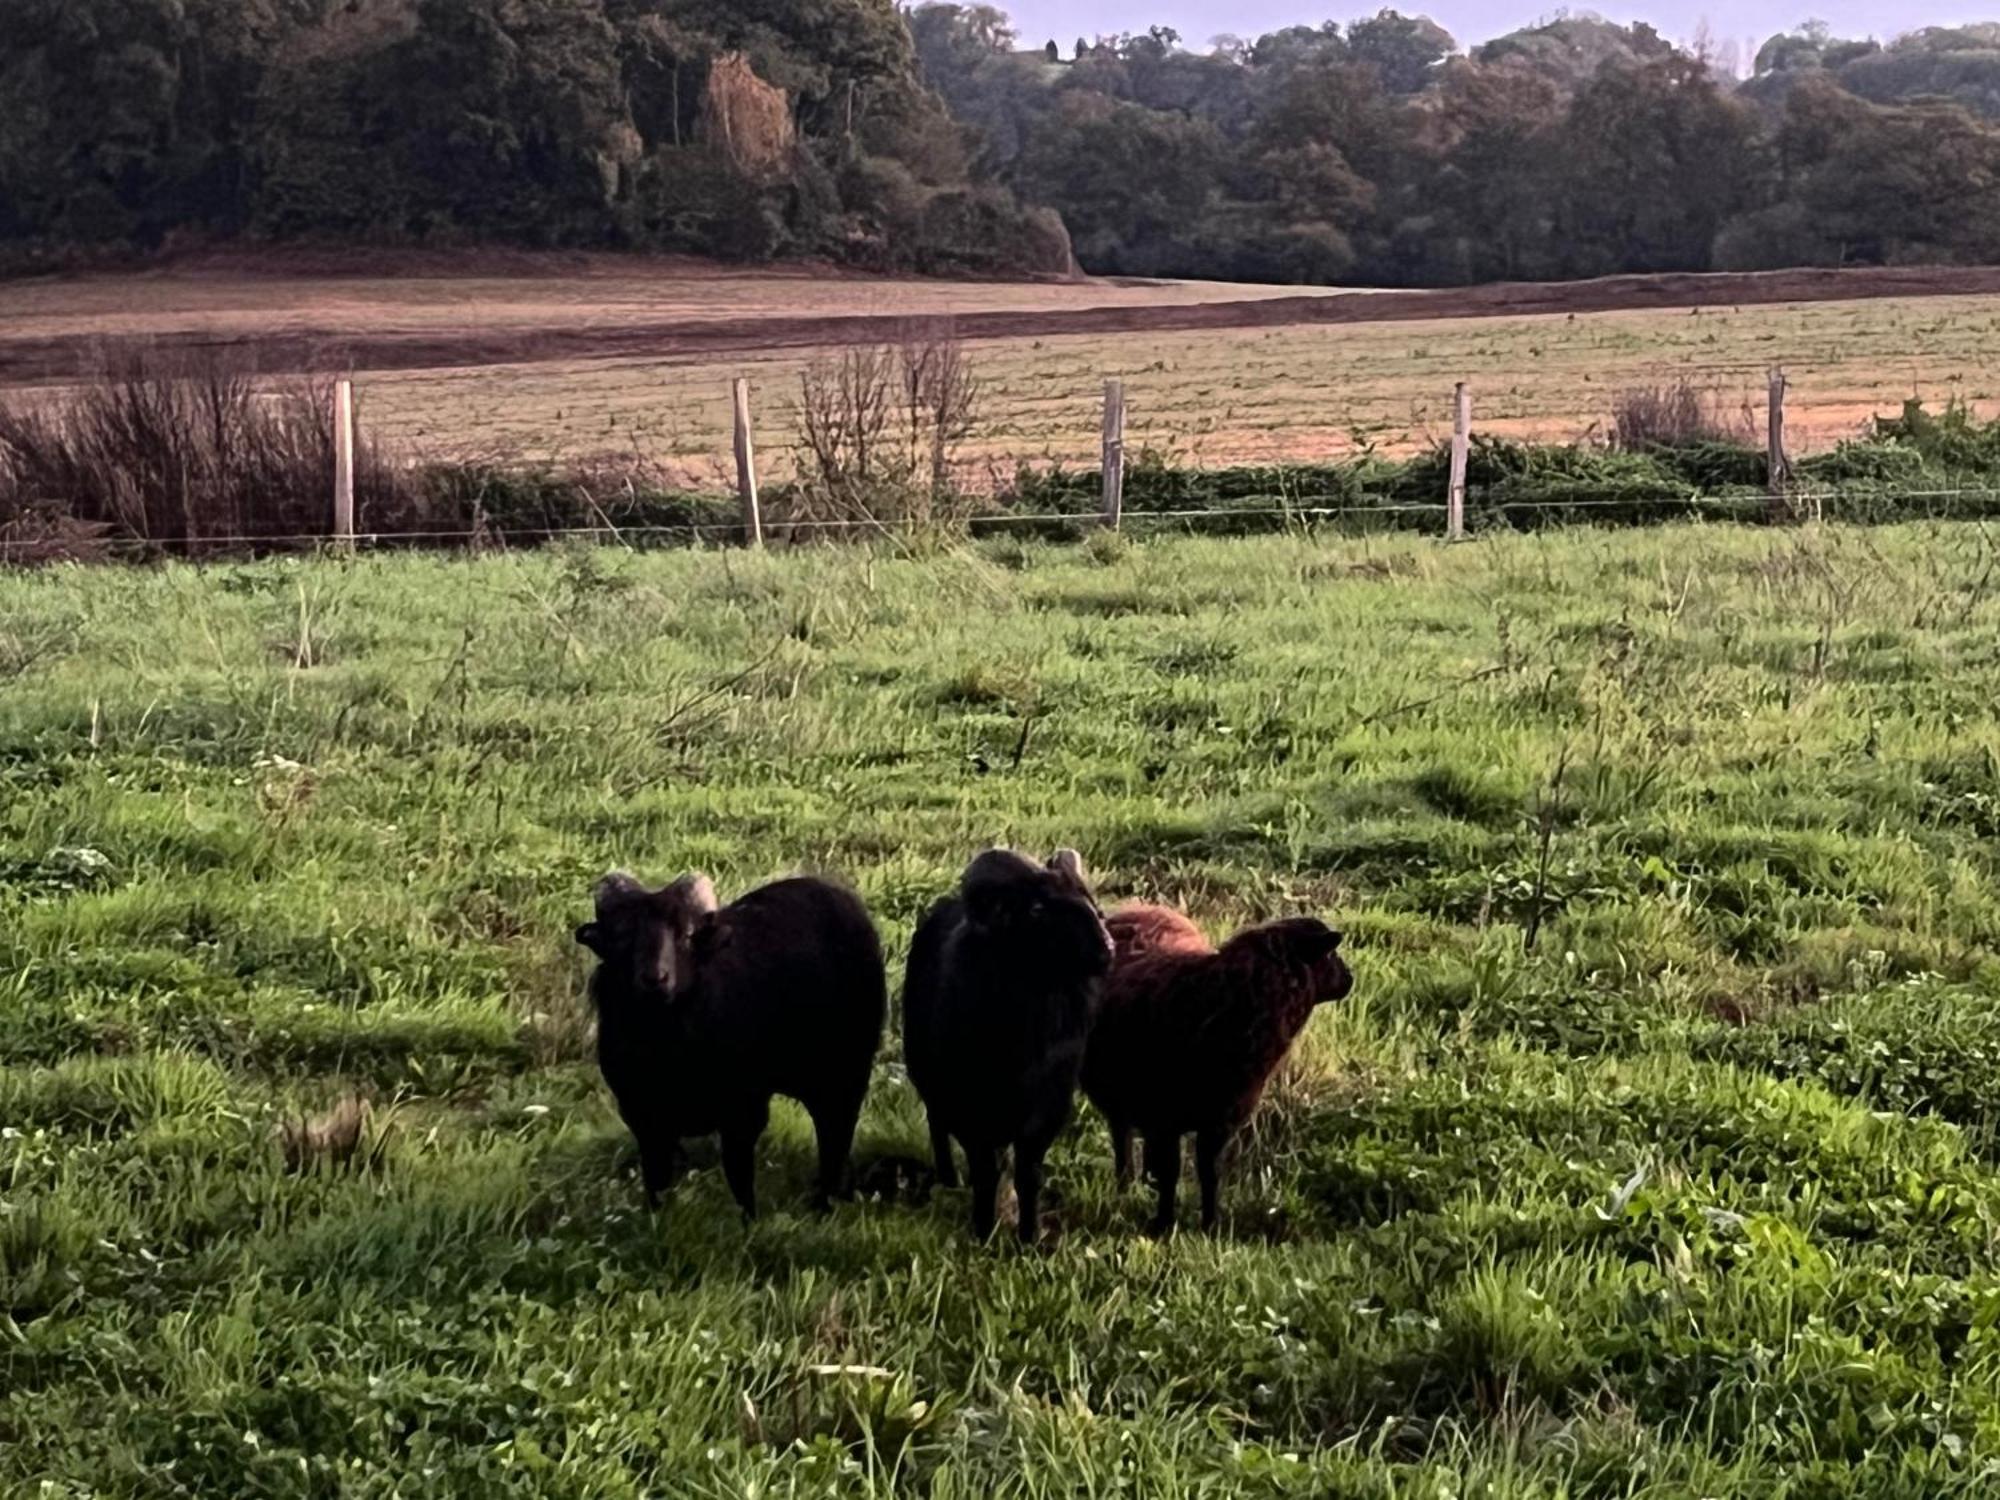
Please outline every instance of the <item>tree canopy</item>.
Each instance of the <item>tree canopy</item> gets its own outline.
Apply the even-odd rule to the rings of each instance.
[[[1647,26],[1570,13],[1467,49],[1430,19],[1392,11],[1190,48],[1170,27],[1060,43],[1019,36],[1003,8],[978,2],[899,6],[891,0],[8,0],[0,58],[0,262],[201,237],[619,247],[759,259],[804,255],[931,271],[1065,270],[1075,258],[1093,272],[1412,284],[1776,265],[2000,260],[2000,25],[1920,29],[1886,43],[1839,38],[1817,22],[1767,40],[1742,82]]]
[[[180,234],[654,248],[751,258],[813,254],[924,269],[1066,269],[1070,258],[1059,222],[975,174],[957,127],[921,78],[910,33],[892,0],[10,0],[0,59],[0,240],[53,250],[120,242],[148,248]],[[750,171],[726,138],[730,122],[762,87],[793,120],[775,170]]]
[[[1056,208],[1074,232],[1079,260],[1091,271],[1307,281],[1346,279],[1393,285],[1799,264],[2000,258],[1987,159],[2000,143],[2000,26],[1921,30],[1888,45],[1840,40],[1818,24],[1769,40],[1758,53],[1755,76],[1741,83],[1648,26],[1568,13],[1466,50],[1432,21],[1387,10],[1349,25],[1296,26],[1252,39],[1225,37],[1198,54],[1158,31],[1099,39],[1059,69],[1024,64],[998,11],[933,3],[912,13],[924,75],[975,137],[974,158],[1027,201]]]

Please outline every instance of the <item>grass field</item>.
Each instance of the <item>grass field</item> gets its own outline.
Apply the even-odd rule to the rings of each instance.
[[[1294,537],[899,554],[588,553],[0,573],[0,1495],[1795,1497],[1991,1495],[2000,1479],[2000,775],[2000,575],[1989,530],[1940,526],[1780,533],[1694,528],[1503,537],[1468,545]],[[1083,848],[1107,896],[1183,901],[1212,930],[1296,909],[1328,913],[1350,933],[1356,995],[1317,1020],[1228,1185],[1224,1234],[1142,1239],[1143,1193],[1117,1198],[1095,1119],[1057,1148],[1051,1242],[1036,1253],[966,1243],[959,1195],[804,1212],[810,1143],[792,1111],[766,1140],[764,1219],[742,1227],[711,1165],[650,1218],[589,1054],[574,926],[604,868],[708,869],[727,894],[806,864],[856,881],[900,954],[918,913],[989,839]],[[359,1089],[376,1107],[360,1156],[287,1171],[282,1127]],[[861,1165],[920,1151],[921,1126],[891,1038],[862,1130]]]
[[[1024,284],[928,282],[583,260],[572,271],[504,275],[478,265],[459,275],[404,266],[402,276],[249,273],[225,269],[0,283],[0,373],[14,344],[54,341],[82,360],[101,337],[192,334],[256,351],[274,341],[324,338],[326,356],[374,341],[445,339],[471,329],[492,341],[476,364],[368,370],[360,379],[364,422],[424,455],[563,464],[639,458],[693,488],[726,489],[732,482],[727,383],[737,373],[754,379],[763,465],[774,478],[789,473],[798,371],[812,354],[784,331],[801,318],[1000,314],[1045,314],[1045,335],[977,340],[970,346],[986,395],[960,470],[968,485],[990,487],[1022,464],[1095,462],[1104,378],[1127,381],[1131,443],[1194,466],[1321,460],[1368,447],[1403,456],[1448,433],[1453,384],[1471,382],[1479,430],[1508,438],[1566,442],[1601,435],[1620,389],[1689,377],[1760,431],[1767,367],[1781,363],[1790,373],[1789,434],[1797,452],[1828,448],[1914,395],[1937,407],[1956,397],[1991,415],[2000,396],[2000,297],[1963,295],[1514,316],[1185,330],[1148,325],[1189,306],[1297,297],[1302,289],[1193,283]],[[657,329],[660,342],[724,322],[754,329],[738,352],[573,358],[537,345],[560,333]],[[1093,309],[1118,309],[1117,331],[1062,332],[1066,322]]]
[[[1684,310],[1228,330],[1147,332],[975,342],[969,352],[984,389],[979,423],[963,450],[968,480],[1011,478],[1016,464],[1097,463],[1104,378],[1118,376],[1128,387],[1129,443],[1191,466],[1322,460],[1368,448],[1403,456],[1449,437],[1454,383],[1471,382],[1478,431],[1520,440],[1568,442],[1603,438],[1619,390],[1688,378],[1713,393],[1760,443],[1769,363],[1782,362],[1789,373],[1788,434],[1797,453],[1827,449],[1915,395],[1937,409],[1956,397],[1986,416],[2000,409],[2000,298],[1935,298],[1714,309],[1695,316]],[[773,473],[788,472],[800,354],[709,362],[610,360],[371,374],[363,384],[367,415],[380,431],[421,449],[493,454],[535,462],[638,455],[659,461],[696,488],[730,487],[729,376],[747,373],[757,389],[758,440]]]

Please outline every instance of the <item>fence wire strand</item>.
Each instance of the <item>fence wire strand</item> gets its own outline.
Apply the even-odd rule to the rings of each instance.
[[[747,529],[741,521],[646,522],[622,526],[607,517],[597,524],[544,526],[511,524],[385,531],[242,533],[153,537],[107,531],[91,535],[11,535],[0,526],[0,563],[81,548],[170,552],[431,546],[526,547],[576,538],[616,541],[668,538],[743,539]],[[2000,500],[2000,488],[1938,488],[1869,493],[1800,485],[1776,497],[1750,492],[1732,495],[1630,494],[1518,500],[1475,488],[1466,498],[1469,518],[1602,512],[1617,509],[1654,512],[1644,522],[1746,514],[1765,506],[1790,507],[1795,516],[1818,517],[1850,500],[1871,507]],[[1221,527],[1240,520],[1324,524],[1371,517],[1449,518],[1450,506],[1444,500],[1398,502],[1362,495],[1356,503],[1293,503],[1277,493],[1249,495],[1201,509],[1122,511],[1121,521],[1142,529]],[[960,529],[969,535],[1036,526],[1096,527],[1105,523],[1099,511],[1022,512],[998,510],[941,523],[870,518],[764,518],[764,527],[782,539],[816,535],[861,533],[889,537],[926,529]],[[1637,366],[1630,374],[1634,382],[1708,383],[1705,389],[1727,402],[1731,393],[1720,382],[1768,375],[1779,366],[1770,361],[1723,359],[1688,366],[1667,361]],[[1941,519],[1934,515],[1911,515],[1910,520]],[[1811,371],[1816,361],[1791,366]]]
[[[392,547],[405,544],[485,543],[503,549],[586,537],[614,542],[622,539],[740,537],[745,529],[740,522],[649,523],[626,526],[607,521],[596,525],[539,527],[529,525],[357,532],[351,539],[323,533],[233,533],[153,538],[110,534],[84,538],[0,536],[0,559],[75,546],[177,550],[256,548]],[[1130,525],[1197,526],[1246,520],[1282,520],[1316,524],[1373,516],[1433,517],[1447,513],[1445,502],[1413,501],[1339,505],[1225,505],[1207,509],[1126,511],[1121,519]],[[1689,517],[1757,510],[1769,503],[1766,496],[1623,495],[1553,500],[1516,500],[1475,493],[1469,501],[1470,514],[1557,513],[1652,509],[1677,511]],[[1104,524],[1098,512],[994,512],[938,523],[857,518],[765,519],[766,530],[777,535],[862,532],[885,536],[906,534],[932,526],[963,531],[1037,525],[1094,528]],[[1915,490],[1861,497],[1879,503],[2000,501],[2000,488]],[[1791,506],[1824,505],[1847,497],[1837,490],[1792,490],[1784,497]]]

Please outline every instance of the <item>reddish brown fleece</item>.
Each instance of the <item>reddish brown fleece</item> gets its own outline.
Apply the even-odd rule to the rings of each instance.
[[[1106,920],[1119,952],[1091,1039],[1082,1082],[1090,1098],[1113,1124],[1148,1134],[1234,1130],[1250,1118],[1267,1084],[1318,1003],[1345,997],[1352,980],[1337,952],[1327,950],[1328,928],[1312,918],[1290,919],[1247,930],[1215,951],[1186,917],[1159,907],[1140,907],[1117,912]]]
[[[1182,913],[1166,907],[1140,904],[1123,908],[1106,918],[1106,925],[1115,945],[1115,963],[1121,965],[1136,957],[1169,952],[1200,954],[1213,953],[1213,947],[1202,931]]]

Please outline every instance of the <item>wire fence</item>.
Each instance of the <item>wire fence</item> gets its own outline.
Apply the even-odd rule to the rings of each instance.
[[[356,506],[352,381],[332,383],[334,464],[326,529],[246,527],[223,516],[212,533],[190,520],[183,534],[149,534],[146,524],[121,525],[65,515],[62,507],[0,523],[0,565],[75,556],[217,555],[226,553],[411,548],[483,550],[585,540],[630,545],[795,543],[819,539],[961,533],[976,537],[1035,532],[1066,535],[1101,526],[1153,533],[1368,528],[1441,535],[1453,541],[1475,531],[1565,524],[1654,524],[1672,521],[1931,520],[2000,514],[2000,484],[1896,487],[1890,481],[1821,484],[1795,471],[1783,440],[1787,379],[1780,368],[1728,361],[1701,368],[1638,366],[1635,379],[1686,382],[1761,374],[1768,405],[1768,444],[1736,444],[1771,481],[1763,488],[1735,482],[1649,489],[1644,478],[1591,490],[1591,475],[1568,476],[1570,466],[1470,483],[1468,459],[1475,446],[1467,384],[1456,386],[1454,430],[1437,448],[1451,457],[1448,485],[1435,468],[1436,498],[1412,495],[1434,481],[1421,475],[1386,476],[1366,461],[1279,462],[1220,469],[1170,469],[1172,501],[1163,505],[1157,454],[1143,453],[1139,467],[1126,467],[1124,381],[1106,381],[1101,470],[1066,473],[1059,466],[1022,481],[1015,503],[977,501],[948,519],[786,514],[798,497],[782,486],[771,503],[759,500],[746,381],[735,381],[739,496],[687,495],[636,487],[607,509],[578,480],[568,502],[489,503],[491,496],[419,508],[406,524],[369,526],[368,504]],[[1269,491],[1228,493],[1246,477],[1275,483]],[[424,508],[446,511],[449,519],[424,521]],[[1128,488],[1139,490],[1139,508],[1125,508]],[[1368,493],[1369,483],[1392,485],[1392,493]]]
[[[74,551],[167,555],[311,552],[342,549],[506,550],[582,540],[609,545],[739,543],[745,535],[740,521],[617,524],[608,520],[583,525],[522,524],[359,531],[343,539],[326,532],[233,532],[154,537],[109,533],[67,539]],[[1279,496],[1252,498],[1198,508],[1124,510],[1123,525],[1146,532],[1221,530],[1245,523],[1266,523],[1259,530],[1312,529],[1386,529],[1440,536],[1449,508],[1447,502],[1370,500],[1338,504],[1284,503]],[[1558,525],[1570,517],[1588,524],[1622,512],[1633,525],[1706,520],[1732,522],[1767,519],[1762,495],[1621,494],[1523,500],[1474,490],[1469,495],[1472,530],[1521,529],[1512,523],[1527,516]],[[937,535],[996,536],[1031,528],[1082,533],[1102,527],[1096,511],[994,509],[946,521],[880,518],[767,518],[765,528],[768,541]],[[1869,492],[1865,497],[1841,490],[1795,490],[1789,497],[1795,506],[1826,514],[1827,520],[1914,521],[2000,517],[2000,486]],[[0,530],[0,564],[42,558],[62,544],[48,537],[14,536]],[[1409,523],[1384,528],[1383,519]]]

